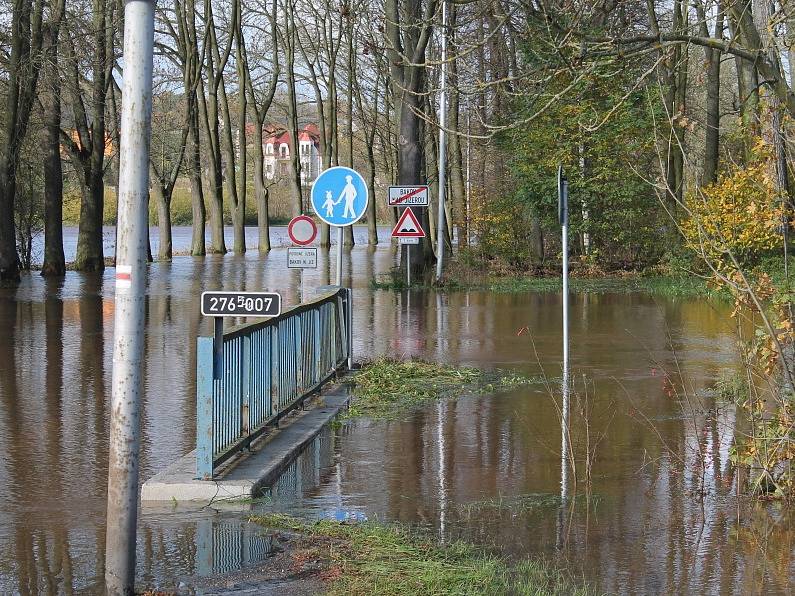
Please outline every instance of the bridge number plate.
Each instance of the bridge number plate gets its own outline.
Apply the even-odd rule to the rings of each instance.
[[[281,296],[277,293],[256,292],[209,291],[201,293],[201,312],[203,316],[222,317],[232,316],[243,317],[274,317],[279,315],[281,311]]]

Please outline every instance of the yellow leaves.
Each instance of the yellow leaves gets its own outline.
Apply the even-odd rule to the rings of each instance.
[[[780,199],[777,195],[771,171],[773,167],[770,156],[764,145],[757,144],[755,151],[761,157],[745,167],[738,167],[728,173],[717,183],[703,188],[697,196],[691,197],[688,203],[689,215],[681,224],[688,245],[723,270],[730,261],[729,254],[733,254],[740,261],[775,248],[781,241],[778,230],[783,214]]]

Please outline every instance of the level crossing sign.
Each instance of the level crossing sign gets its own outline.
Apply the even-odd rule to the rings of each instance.
[[[394,227],[391,233],[392,237],[403,238],[424,238],[426,235],[419,221],[413,212],[411,208],[406,208],[401,215],[397,223]]]
[[[314,182],[311,191],[311,201],[314,211],[321,220],[329,225],[341,227],[351,225],[357,221],[365,214],[368,202],[368,190],[367,185],[363,177],[353,169],[342,166],[336,166],[323,171]]]

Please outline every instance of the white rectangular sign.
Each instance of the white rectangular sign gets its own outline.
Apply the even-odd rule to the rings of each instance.
[[[399,243],[402,244],[419,244],[420,239],[416,237],[399,237]]]
[[[288,250],[288,268],[317,268],[317,248],[300,248],[290,247]]]
[[[422,186],[390,186],[388,190],[388,202],[389,206],[429,206],[429,191],[428,186]]]
[[[279,293],[266,292],[206,291],[201,293],[201,312],[203,316],[222,317],[232,316],[247,317],[274,317],[279,315],[281,311],[281,297]]]

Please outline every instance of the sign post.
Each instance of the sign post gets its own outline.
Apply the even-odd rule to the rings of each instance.
[[[419,239],[425,237],[425,232],[417,218],[410,207],[407,207],[402,213],[392,231],[391,236],[399,239],[400,243],[407,245],[407,264],[406,268],[407,274],[407,286],[411,287],[410,264],[410,256],[411,244],[419,244]],[[413,195],[407,194],[408,198]]]
[[[568,182],[561,165],[558,170],[558,208],[559,220],[562,230],[562,262],[563,270],[562,274],[563,344],[563,382],[562,386],[563,400],[561,423],[561,498],[565,501],[567,497],[567,487],[569,444],[568,436],[569,422],[569,292],[568,222]]]
[[[342,286],[342,228],[352,225],[364,216],[369,198],[367,185],[362,175],[350,168],[342,166],[337,166],[324,170],[313,183],[311,191],[311,201],[313,209],[318,217],[328,225],[337,227],[337,260],[336,285]]]
[[[365,215],[369,199],[369,191],[364,177],[350,167],[336,166],[323,171],[313,183],[310,195],[312,207],[318,217],[328,225],[337,227],[337,252],[336,285],[342,288],[342,275],[343,227],[352,225]],[[352,362],[352,325],[353,321],[352,308],[352,288],[348,288],[349,350],[348,354],[349,366]]]
[[[446,171],[446,140],[445,133],[447,109],[446,96],[447,72],[447,0],[442,0],[441,56],[440,92],[439,105],[439,169],[439,181],[437,229],[437,258],[436,281],[441,283],[444,257],[444,244],[446,224],[445,219],[445,193]]]

